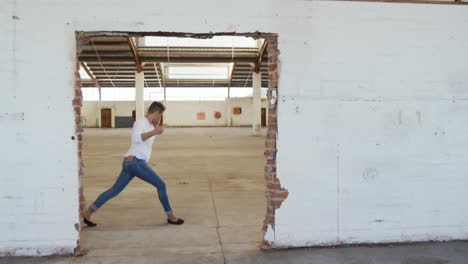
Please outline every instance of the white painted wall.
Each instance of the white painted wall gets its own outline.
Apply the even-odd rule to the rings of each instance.
[[[164,124],[167,124],[169,126],[226,126],[225,107],[225,103],[222,101],[203,101],[195,102],[186,101],[188,102],[178,101],[168,101],[164,103],[166,106],[166,111],[164,114]],[[205,112],[205,120],[197,120],[197,112]],[[221,112],[222,116],[221,118],[217,119],[213,116],[216,111]]]
[[[76,142],[70,139],[74,132],[72,100],[75,56],[75,31],[117,30],[142,31],[220,32],[228,31],[247,32],[259,31],[279,33],[280,39],[280,76],[278,177],[291,194],[277,212],[275,230],[269,229],[266,237],[276,246],[306,246],[348,243],[459,239],[468,239],[468,205],[465,201],[467,188],[468,96],[468,18],[468,7],[461,6],[291,0],[255,1],[185,1],[181,10],[181,1],[144,0],[115,2],[83,0],[57,1],[53,0],[23,1],[0,1],[0,76],[2,83],[0,102],[0,209],[0,254],[37,255],[73,252],[79,234],[74,226],[78,221],[78,180]],[[146,7],[138,12],[127,12],[140,5]],[[298,226],[297,220],[306,221]]]
[[[164,102],[167,109],[164,115],[164,123],[169,126],[228,126],[248,126],[252,125],[252,97],[247,97],[243,98],[237,98],[225,99],[228,101],[168,101]],[[112,108],[112,116],[130,116],[135,107],[135,102],[121,101],[101,101],[102,108]],[[85,101],[83,106],[82,113],[85,120],[86,127],[96,127],[98,123],[97,118],[100,113],[97,101]],[[242,107],[242,115],[227,115],[227,111],[232,111],[232,107]],[[206,120],[197,120],[197,112],[205,112]],[[213,116],[216,111],[221,112],[221,118],[217,119]],[[262,101],[262,107],[268,108],[266,99]],[[145,101],[145,112],[151,103],[150,101]],[[114,117],[112,123],[112,127],[116,127]],[[228,123],[227,117],[232,120]]]
[[[101,101],[101,109],[106,108],[110,108],[112,112],[112,127],[115,127],[115,116],[131,116],[134,109],[135,111],[135,102],[123,101]],[[99,102],[95,101],[84,101],[82,108],[82,117],[84,118],[84,122],[86,127],[99,127],[100,117]]]
[[[310,245],[464,239],[468,238],[468,205],[465,201],[468,187],[468,67],[468,54],[468,7],[444,6],[437,5],[332,3],[312,3],[310,18],[294,32],[303,32],[304,36],[291,40],[282,35],[281,56],[278,159],[278,174],[282,182],[290,192],[290,196],[276,213],[276,231],[268,234],[277,246],[299,246]],[[293,219],[304,219],[308,224],[298,226]]]
[[[253,110],[252,104],[253,100],[252,96],[248,98],[230,98],[230,109],[231,113],[234,107],[241,107],[242,111],[242,115],[236,115],[232,114],[231,117],[231,122],[232,126],[251,126],[252,124]],[[261,105],[262,108],[267,108],[268,111],[268,101],[266,100],[262,100]],[[261,115],[261,113],[257,114]]]

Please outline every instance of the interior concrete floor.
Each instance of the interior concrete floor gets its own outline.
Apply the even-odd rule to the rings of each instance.
[[[266,209],[265,186],[263,175],[264,165],[264,137],[250,136],[251,128],[169,128],[155,140],[150,164],[166,181],[170,200],[175,213],[187,222],[182,226],[167,226],[165,215],[157,198],[155,188],[137,178],[132,181],[122,193],[100,209],[93,218],[99,225],[95,228],[84,228],[82,234],[82,246],[87,252],[85,259],[115,256],[116,253],[123,256],[151,256],[161,260],[177,259],[180,264],[184,259],[192,263],[198,259],[202,262],[223,258],[224,251],[233,247],[244,246],[255,248],[262,238],[261,228]],[[129,146],[130,129],[87,129],[85,133],[84,158],[86,176],[84,181],[85,195],[90,204],[103,191],[112,185],[120,171],[122,158]]]
[[[462,242],[365,247],[324,248],[320,249],[296,249],[265,252],[257,249],[257,245],[261,240],[261,228],[265,210],[263,167],[264,138],[250,136],[251,128],[168,128],[165,133],[156,140],[150,164],[166,180],[171,201],[176,214],[187,221],[183,226],[170,226],[165,223],[165,217],[153,187],[135,178],[120,195],[102,207],[93,218],[99,225],[94,228],[83,228],[81,235],[81,246],[87,253],[80,257],[12,258],[0,258],[0,263],[189,263],[315,263],[333,264],[342,263],[365,264],[369,263],[388,264],[392,263],[419,264],[468,263],[468,243]],[[91,202],[103,191],[112,185],[120,170],[122,157],[129,145],[130,129],[85,129],[84,159],[86,172],[84,183],[86,198]]]

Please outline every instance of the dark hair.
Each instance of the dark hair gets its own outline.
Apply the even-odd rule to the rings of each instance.
[[[148,110],[148,113],[160,112],[160,113],[164,112],[166,108],[165,107],[162,103],[156,101],[154,102],[150,105],[150,106]]]

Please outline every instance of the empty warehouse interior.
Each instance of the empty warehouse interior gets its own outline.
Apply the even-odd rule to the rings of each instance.
[[[230,263],[382,263],[401,264],[466,263],[468,232],[467,176],[468,166],[468,59],[468,0],[393,0],[187,1],[137,0],[133,1],[49,0],[32,1],[0,0],[0,93],[0,263]],[[131,163],[135,170],[153,168],[164,180],[164,185],[152,172],[148,181],[167,191],[174,212],[167,208],[165,193],[134,177],[122,192],[92,214],[89,209],[103,192],[110,189],[122,170]],[[150,159],[124,157],[132,144],[150,135],[156,135]],[[160,123],[144,136],[131,137],[133,126],[147,119],[146,127]],[[146,114],[153,102],[160,102],[167,108],[162,114],[158,111]],[[82,218],[89,217],[97,226],[86,225]]]
[[[268,120],[268,103],[266,97],[268,85],[268,40],[243,36],[210,36],[202,38],[183,38],[175,36],[125,36],[109,33],[98,35],[79,32],[77,36],[78,63],[83,101],[79,118],[84,130],[81,134],[83,172],[80,204],[83,211],[102,192],[110,188],[119,174],[122,158],[130,145],[131,128],[136,120],[140,119],[153,101],[160,101],[166,108],[161,122],[166,127],[164,135],[156,136],[153,154],[149,163],[166,182],[170,199],[175,212],[187,221],[179,233],[179,246],[197,248],[202,251],[214,245],[257,247],[263,242],[263,227],[267,206],[264,175],[265,161],[264,154]],[[155,188],[135,177],[126,188],[95,214],[92,220],[98,223],[97,227],[84,227],[80,241],[81,250],[103,251],[106,247],[103,242],[120,237],[130,232],[145,234],[149,237],[137,243],[155,243],[154,247],[165,247],[166,240],[151,241],[152,237],[168,232],[163,211],[158,203]]]

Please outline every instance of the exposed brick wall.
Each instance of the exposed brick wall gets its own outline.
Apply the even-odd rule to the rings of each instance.
[[[73,104],[75,116],[75,139],[77,142],[78,161],[79,175],[79,200],[80,204],[79,208],[80,212],[80,217],[81,219],[81,214],[86,208],[86,202],[83,191],[83,183],[82,183],[84,172],[84,166],[82,158],[83,140],[83,127],[81,115],[81,109],[83,102],[82,92],[81,88],[82,84],[81,78],[79,72],[79,65],[77,62],[75,73],[74,95]]]
[[[283,202],[288,196],[288,191],[282,187],[276,173],[276,159],[278,134],[277,115],[278,106],[276,101],[271,99],[278,98],[278,82],[279,78],[278,67],[279,62],[278,58],[279,52],[277,45],[277,37],[267,37],[268,44],[267,48],[268,54],[268,74],[269,82],[267,96],[269,100],[268,111],[268,123],[267,136],[265,142],[266,149],[264,153],[266,160],[265,171],[267,206],[267,211],[263,226],[264,236],[269,228],[275,229],[275,210],[279,208]],[[265,249],[271,249],[271,243],[265,240],[261,243],[260,248]]]

